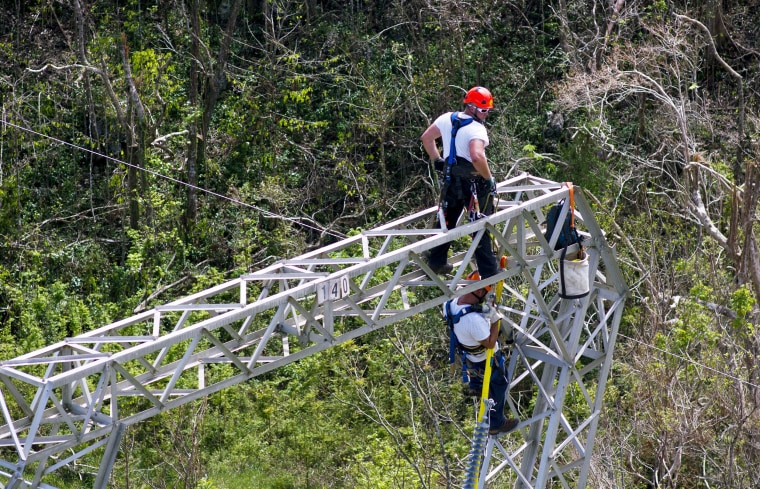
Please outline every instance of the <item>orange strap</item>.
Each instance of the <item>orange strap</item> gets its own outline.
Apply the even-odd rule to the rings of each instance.
[[[565,182],[565,184],[568,188],[569,198],[571,217],[571,227],[573,228],[575,227],[574,216],[574,209],[575,205],[574,198],[574,186],[572,182]]]
[[[564,182],[568,189],[570,208],[569,212],[571,213],[571,228],[574,229],[575,227],[575,219],[574,210],[575,206],[574,195],[574,185],[570,182]],[[578,257],[582,259],[585,255],[582,243],[580,241],[578,242],[579,248]]]

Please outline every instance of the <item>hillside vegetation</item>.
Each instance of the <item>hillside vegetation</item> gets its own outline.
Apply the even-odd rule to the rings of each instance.
[[[434,172],[418,140],[423,130],[441,112],[460,108],[464,89],[481,84],[493,91],[497,110],[488,117],[490,166],[499,181],[522,172],[582,186],[616,251],[631,289],[596,445],[590,488],[754,488],[760,478],[760,424],[759,249],[760,14],[753,0],[608,0],[495,1],[478,0],[12,0],[0,6],[0,361],[199,290],[434,204],[438,190]],[[373,334],[127,429],[110,484],[111,488],[451,488],[460,486],[472,413],[446,363],[448,345],[441,317],[431,313]],[[92,487],[98,458],[63,470],[57,485],[68,488]]]

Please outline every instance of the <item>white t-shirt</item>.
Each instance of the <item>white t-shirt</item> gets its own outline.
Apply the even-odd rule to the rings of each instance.
[[[454,326],[454,331],[459,342],[466,347],[475,347],[479,345],[481,341],[485,341],[490,335],[490,324],[489,320],[483,313],[472,312],[467,314],[462,315],[459,320]],[[457,299],[452,299],[450,310],[454,316],[470,304],[461,305],[457,303]],[[482,353],[476,354],[468,353],[467,356],[473,362],[485,361],[486,357],[485,349]],[[494,348],[498,350],[498,341]],[[446,314],[446,309],[444,305],[444,314]]]
[[[472,163],[472,159],[469,149],[469,144],[472,139],[478,139],[483,141],[486,148],[489,144],[489,140],[486,128],[483,124],[476,120],[459,129],[456,138],[456,153],[458,157],[463,157]],[[449,153],[452,127],[451,120],[451,116],[452,112],[448,112],[438,117],[434,122],[440,131],[442,136],[443,152],[443,158],[447,160]],[[459,111],[459,119],[470,119],[470,117]]]

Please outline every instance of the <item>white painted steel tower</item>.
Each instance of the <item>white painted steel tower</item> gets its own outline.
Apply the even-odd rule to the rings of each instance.
[[[503,279],[505,286],[500,306],[506,320],[502,324],[514,334],[509,367],[512,388],[533,391],[532,411],[510,396],[507,405],[522,421],[516,431],[487,441],[479,482],[481,489],[498,480],[499,486],[520,488],[585,487],[605,388],[627,289],[613,253],[580,190],[575,188],[575,216],[589,259],[590,294],[580,299],[562,299],[558,293],[560,252],[553,249],[557,237],[543,237],[547,207],[569,196],[569,186],[523,174],[499,184],[496,213],[444,233],[434,227],[437,208],[431,208],[186,297],[10,360],[0,362],[0,484],[9,488],[50,488],[46,477],[91,452],[103,453],[95,488],[106,487],[125,428],[157,414],[253,378],[287,364],[430,309],[439,311],[445,300]],[[462,287],[477,245],[486,230],[492,233],[499,253],[507,256],[507,268],[494,277]],[[429,269],[423,255],[435,245],[456,240],[458,250],[449,260],[454,266],[452,277],[439,277]],[[575,396],[572,420],[563,410],[569,391]],[[233,368],[217,369],[221,363]]]

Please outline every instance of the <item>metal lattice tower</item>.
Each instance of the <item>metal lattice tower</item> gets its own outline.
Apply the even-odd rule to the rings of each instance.
[[[126,427],[173,408],[253,378],[300,359],[430,309],[439,310],[444,301],[502,279],[506,281],[501,308],[516,338],[509,366],[513,389],[531,385],[537,400],[531,413],[510,397],[509,408],[523,420],[515,432],[488,441],[480,488],[497,478],[522,489],[547,487],[548,481],[559,481],[562,487],[585,487],[604,391],[627,290],[615,258],[584,197],[576,191],[576,219],[590,257],[591,292],[584,299],[562,300],[557,294],[559,252],[552,250],[557,236],[544,239],[543,228],[547,207],[568,196],[568,186],[524,174],[499,184],[496,213],[444,233],[434,228],[436,208],[431,208],[164,305],[24,355],[0,363],[0,406],[3,423],[0,427],[0,485],[9,488],[53,488],[45,481],[48,475],[90,453],[103,453],[94,487],[105,488],[118,453],[120,439]],[[487,229],[493,234],[498,250],[509,258],[506,270],[477,283],[463,282],[477,244]],[[453,277],[441,278],[428,268],[423,254],[438,244],[457,240],[450,262],[455,266]],[[577,412],[572,420],[563,415],[563,406],[571,387],[588,407],[582,420]]]

